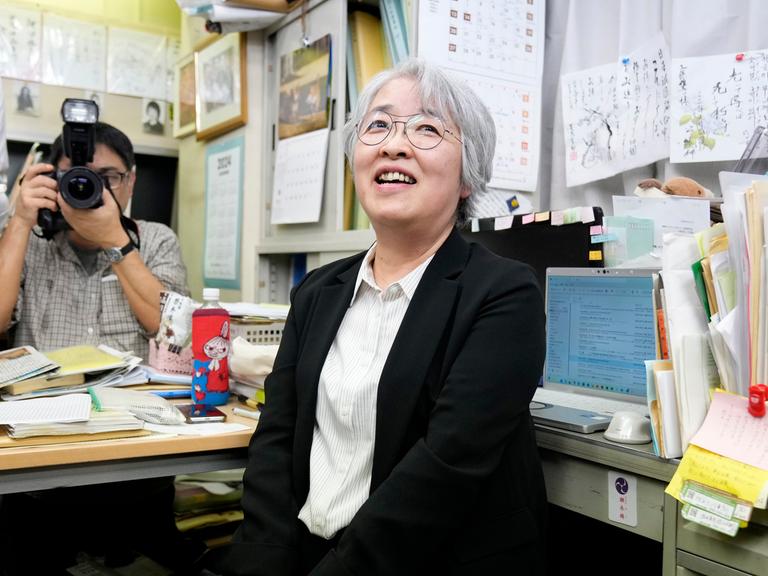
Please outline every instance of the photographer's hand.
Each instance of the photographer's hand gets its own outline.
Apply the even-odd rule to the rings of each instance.
[[[102,249],[123,246],[128,243],[129,238],[120,221],[121,208],[107,189],[103,191],[103,205],[94,209],[77,209],[70,207],[59,193],[57,200],[62,214],[75,233],[89,244]]]
[[[58,211],[57,196],[57,181],[46,174],[55,170],[53,165],[41,163],[30,166],[24,176],[15,206],[14,219],[29,231],[37,222],[38,212],[42,207],[54,211]]]

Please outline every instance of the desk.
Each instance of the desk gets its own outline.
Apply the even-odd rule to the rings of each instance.
[[[207,471],[241,468],[246,465],[248,444],[256,422],[232,414],[233,404],[221,408],[227,413],[227,421],[249,425],[248,430],[212,436],[177,436],[171,437],[153,436],[28,447],[0,449],[0,493],[7,493],[156,477]]]
[[[604,439],[601,433],[583,434],[536,425],[536,436],[540,451],[549,501],[559,506],[652,539],[662,543],[663,576],[733,576],[768,575],[768,513],[758,510],[747,529],[743,530],[733,539],[684,520],[680,517],[677,501],[663,492],[675,471],[678,463],[661,459],[653,455],[651,445],[632,446],[617,444]],[[608,520],[608,481],[607,474],[609,470],[631,474],[637,478],[637,526],[633,527]]]
[[[536,425],[536,431],[550,502],[557,505],[662,543],[663,576],[742,576],[768,574],[768,515],[763,511],[755,516],[748,529],[741,531],[734,539],[681,520],[676,501],[664,493],[664,489],[674,473],[677,463],[654,457],[650,445],[630,446],[616,444],[604,439],[601,433],[582,434]],[[213,436],[163,437],[145,437],[30,447],[8,448],[0,451],[0,493],[6,493],[216,470],[242,468],[246,465],[248,444],[255,421],[233,415],[230,406],[223,407],[229,421],[249,425],[249,430]],[[638,484],[638,526],[631,527],[608,520],[608,490],[607,473],[611,469],[636,476]]]

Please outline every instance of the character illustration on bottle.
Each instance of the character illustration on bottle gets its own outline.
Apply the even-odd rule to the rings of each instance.
[[[209,361],[194,359],[193,388],[196,401],[203,402],[208,392],[219,393],[228,391],[228,371],[226,365],[222,366],[222,360],[226,360],[229,350],[229,342],[227,338],[229,329],[229,322],[223,322],[220,335],[215,336],[206,342],[203,347],[204,354],[211,360]]]

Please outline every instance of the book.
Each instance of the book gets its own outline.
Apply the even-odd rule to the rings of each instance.
[[[349,25],[355,64],[356,79],[358,91],[362,90],[371,79],[379,72],[387,68],[387,56],[383,34],[382,21],[374,15],[363,11],[356,10],[349,13]]]
[[[346,79],[348,96],[348,112],[356,106],[358,97],[357,79],[357,75],[355,67],[355,57],[353,47],[351,26],[347,26],[346,62],[346,67],[347,75]]]
[[[41,353],[31,346],[22,346],[0,352],[0,387],[5,387],[19,381],[30,378],[55,370],[61,366],[54,360]]]
[[[354,203],[356,198],[353,177],[348,161],[345,160],[344,182],[343,201],[343,230],[349,230],[353,229],[354,207]]]
[[[383,26],[391,60],[396,65],[408,58],[409,52],[405,17],[401,0],[381,0],[380,4]]]
[[[85,383],[85,375],[81,373],[62,375],[54,372],[50,375],[44,375],[26,379],[16,382],[4,387],[4,393],[16,395],[49,388],[58,387],[75,386]]]

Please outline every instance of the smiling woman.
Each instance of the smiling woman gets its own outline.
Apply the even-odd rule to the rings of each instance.
[[[211,555],[208,567],[224,574],[283,575],[398,574],[497,575],[542,573],[546,497],[528,407],[541,373],[544,355],[544,319],[542,298],[531,268],[496,256],[476,244],[466,244],[454,227],[469,214],[473,196],[484,193],[491,171],[496,132],[487,108],[468,87],[433,66],[413,59],[374,78],[360,96],[357,107],[343,132],[358,195],[377,237],[370,250],[311,271],[292,293],[291,310],[266,392],[269,398],[252,441],[242,503],[245,517],[232,545]]]

